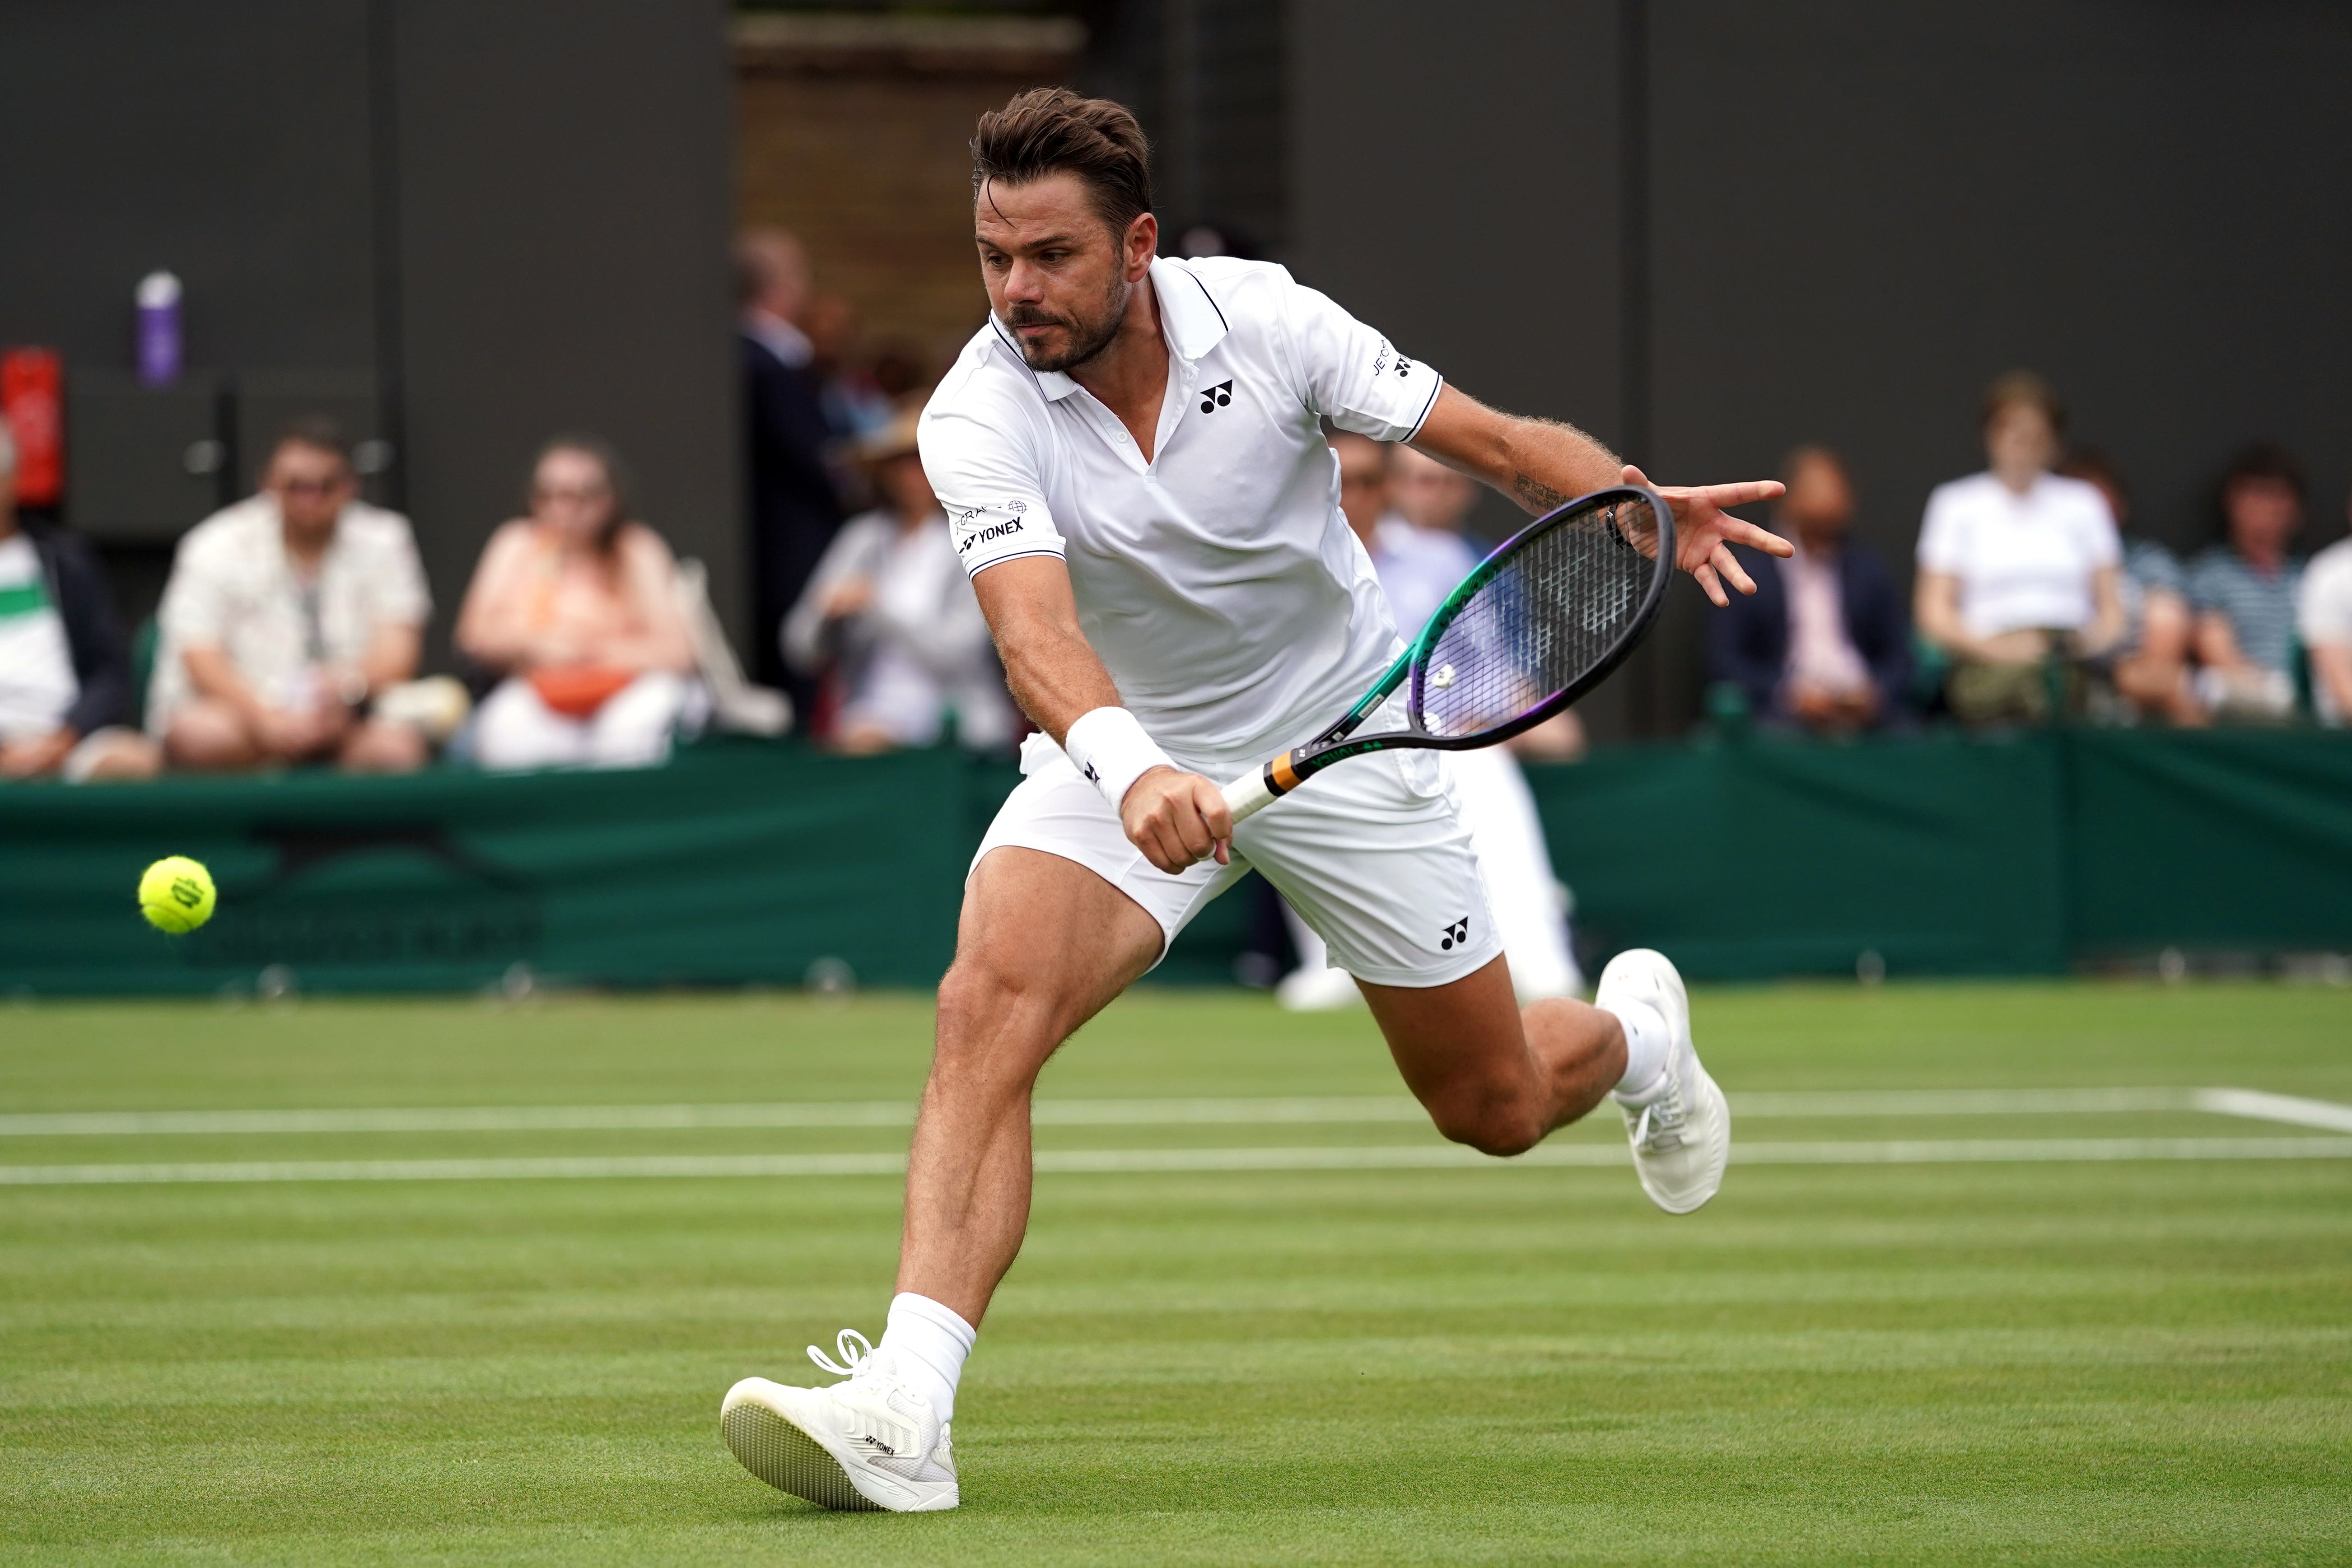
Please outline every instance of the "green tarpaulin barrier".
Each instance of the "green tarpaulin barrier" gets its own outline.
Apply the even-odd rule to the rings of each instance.
[[[950,958],[960,884],[981,830],[1015,779],[1011,766],[939,751],[850,761],[787,743],[722,742],[690,748],[659,771],[498,777],[451,770],[391,780],[299,773],[264,780],[172,779],[142,787],[0,786],[0,989],[39,994],[199,993],[250,987],[273,964],[310,990],[452,990],[494,986],[526,973],[539,984],[801,984],[830,959],[869,985],[931,985]],[[2032,973],[2170,946],[2202,952],[2352,951],[2352,734],[2066,731],[1986,741],[1940,735],[1843,744],[1768,739],[1621,749],[1530,774],[1591,953],[1658,945],[1698,979],[1851,973],[1866,951],[1895,974]],[[169,852],[205,859],[221,883],[220,912],[204,931],[175,940],[147,929],[131,902],[139,871]],[[1227,980],[1251,915],[1232,894],[1206,910],[1157,975],[1178,983]]]

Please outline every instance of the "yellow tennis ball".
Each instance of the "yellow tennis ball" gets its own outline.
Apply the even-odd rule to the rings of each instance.
[[[158,929],[173,934],[186,933],[204,924],[214,912],[217,894],[211,875],[203,864],[184,857],[171,856],[151,865],[140,879],[138,900],[147,921]]]

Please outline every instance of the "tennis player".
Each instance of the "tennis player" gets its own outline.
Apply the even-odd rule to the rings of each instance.
[[[974,232],[992,315],[935,392],[921,420],[920,449],[1019,700],[1043,731],[1024,747],[1023,779],[987,832],[968,879],[954,962],[939,992],[936,1055],[912,1142],[898,1288],[878,1347],[850,1329],[812,1360],[844,1382],[805,1389],[748,1377],[725,1395],[721,1426],[737,1457],[764,1481],[829,1508],[930,1511],[958,1505],[950,1430],[959,1376],[993,1290],[1019,1251],[1031,1203],[1031,1088],[1057,1045],[1156,963],[1189,919],[1253,867],[1267,876],[1360,982],[1405,1081],[1445,1136],[1496,1156],[1520,1153],[1613,1096],[1625,1118],[1641,1185],[1668,1213],[1694,1211],[1717,1192],[1730,1146],[1727,1108],[1696,1054],[1681,977],[1661,954],[1631,951],[1606,966],[1592,1005],[1561,998],[1518,1007],[1441,752],[1397,749],[1347,761],[1237,826],[1219,785],[1318,731],[1373,685],[1402,647],[1366,555],[1342,519],[1323,423],[1415,447],[1500,489],[1533,513],[1640,475],[1574,427],[1486,408],[1273,264],[1158,258],[1143,133],[1120,105],[1040,89],[982,117],[974,142]],[[1753,587],[1727,544],[1788,555],[1789,544],[1722,510],[1779,494],[1765,481],[1672,489],[1678,561],[1716,603]]]

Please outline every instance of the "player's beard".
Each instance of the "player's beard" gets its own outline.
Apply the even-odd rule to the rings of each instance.
[[[1015,331],[1015,338],[1025,363],[1035,372],[1064,372],[1088,362],[1105,351],[1117,337],[1124,317],[1132,285],[1116,278],[1102,299],[1099,313],[1089,315],[1056,315],[1034,307],[1013,306],[1007,325]],[[1048,353],[1042,345],[1019,338],[1016,330],[1024,325],[1055,324],[1065,329],[1067,345],[1057,353]]]

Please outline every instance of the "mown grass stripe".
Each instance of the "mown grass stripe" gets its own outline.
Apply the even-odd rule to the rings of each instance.
[[[29,1165],[0,1166],[0,1185],[40,1185],[846,1176],[898,1174],[905,1169],[902,1154],[854,1152],[770,1155],[448,1159]],[[1735,1143],[1733,1163],[1807,1165],[2200,1160],[2220,1161],[2352,1158],[2352,1137],[1860,1141]],[[1627,1163],[1629,1153],[1618,1145],[1564,1143],[1543,1146],[1514,1160],[1498,1160],[1452,1145],[1365,1148],[1150,1149],[1039,1152],[1034,1159],[1041,1173],[1093,1173],[1465,1168],[1515,1165],[1601,1166]]]
[[[911,1125],[915,1106],[899,1100],[727,1104],[516,1106],[54,1112],[0,1115],[0,1137],[282,1134],[319,1133],[898,1127]],[[2085,1114],[2199,1110],[2352,1132],[2352,1107],[2244,1089],[2156,1087],[2105,1089],[1764,1091],[1730,1096],[1735,1116],[1752,1118],[1826,1118],[2032,1114]],[[1403,1096],[1105,1100],[1039,1100],[1032,1119],[1045,1126],[1417,1122],[1427,1113]]]

